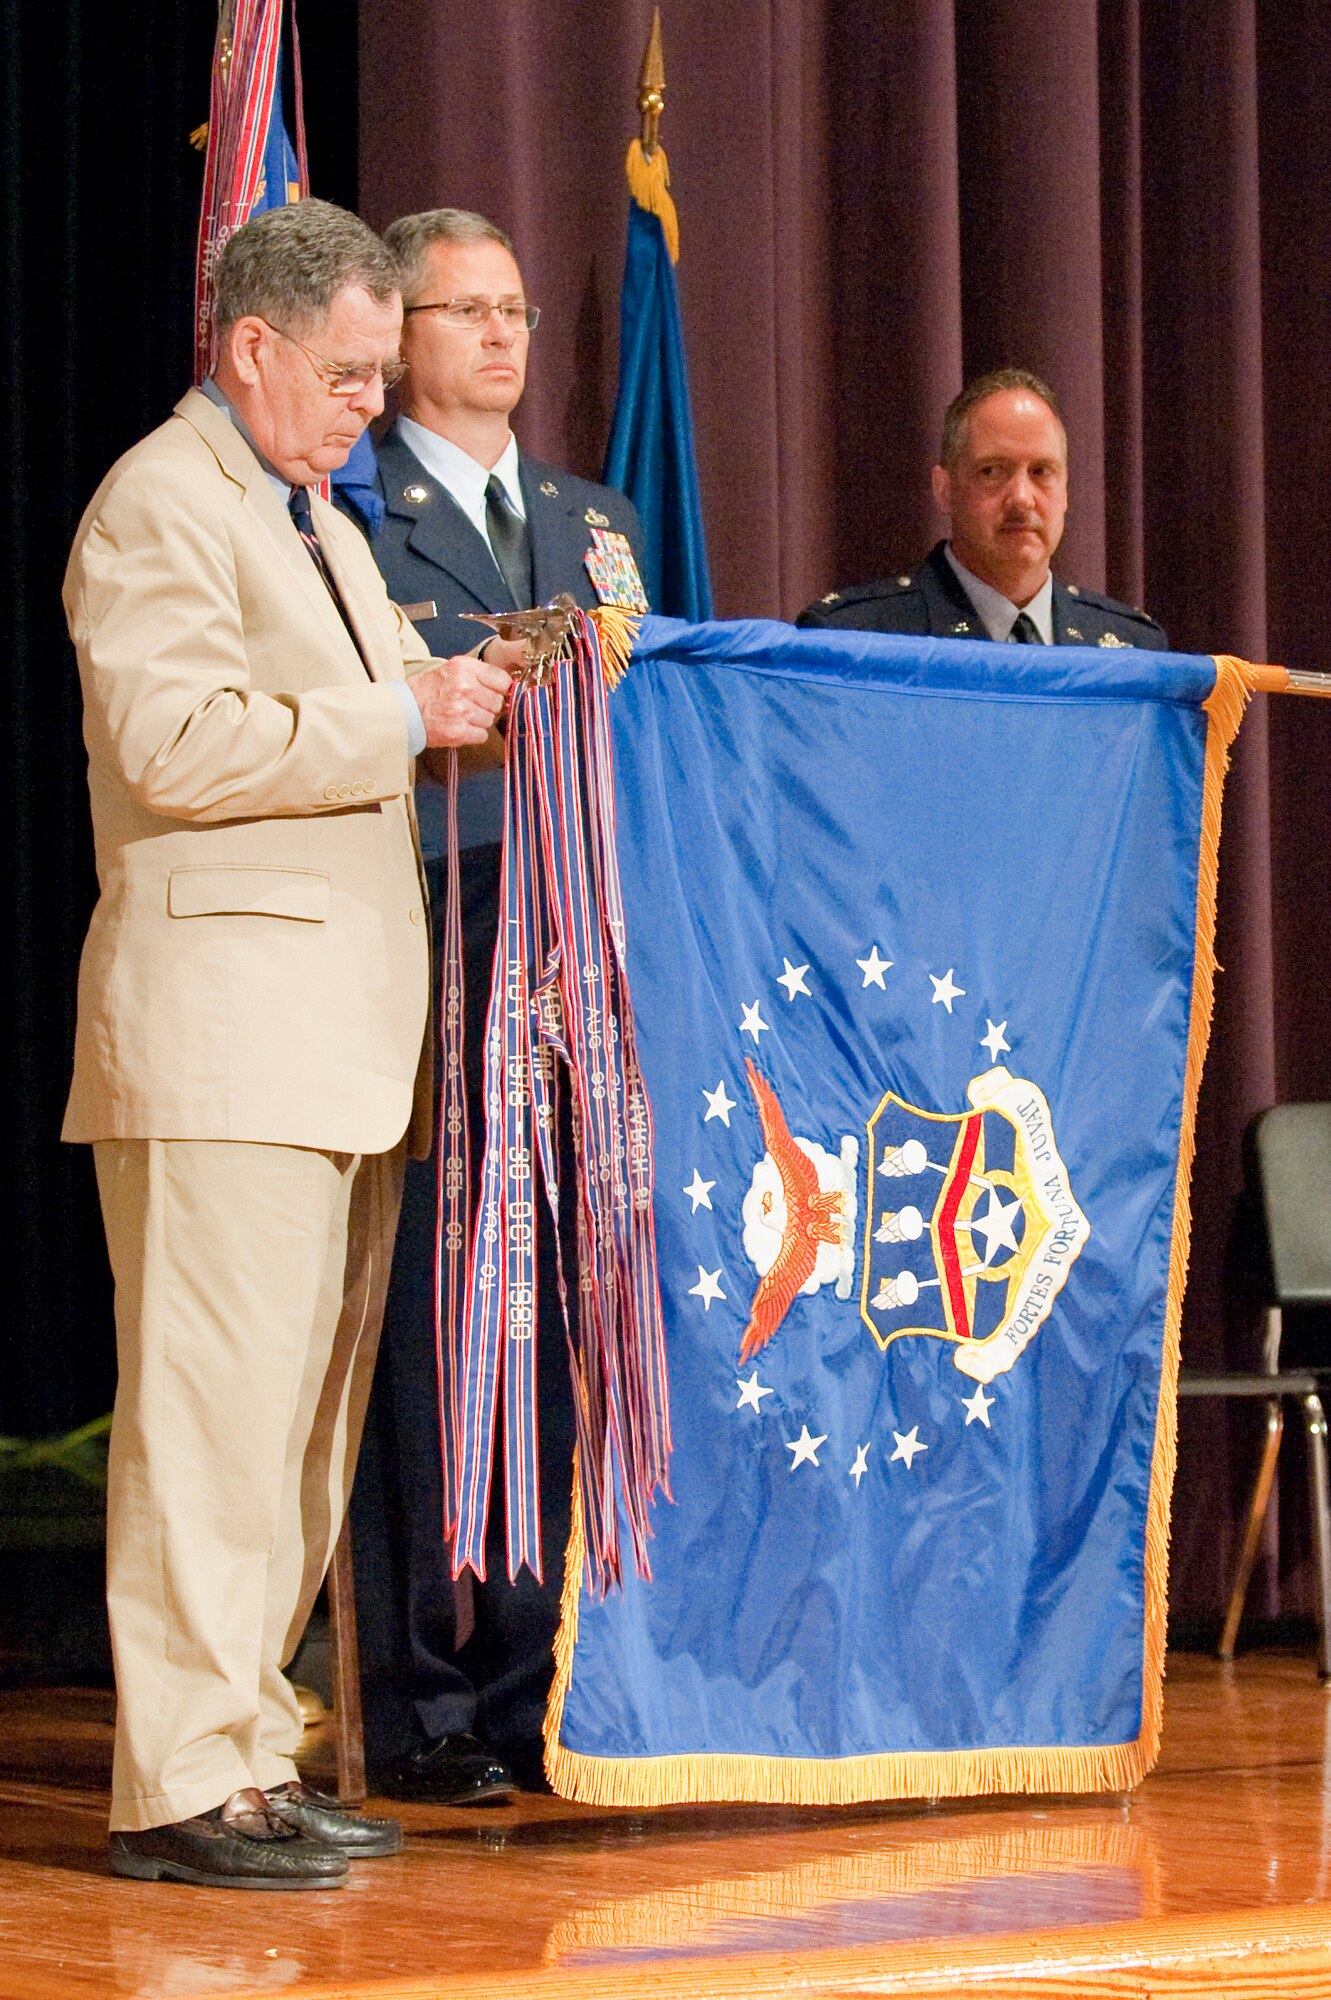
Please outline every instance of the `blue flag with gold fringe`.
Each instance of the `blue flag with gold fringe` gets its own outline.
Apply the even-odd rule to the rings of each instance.
[[[658,131],[665,90],[660,15],[655,9],[637,95],[644,131],[629,143],[625,165],[630,194],[624,273],[621,292],[619,382],[602,478],[632,499],[641,520],[643,565],[648,599],[658,613],[692,621],[711,620],[713,610],[696,461],[683,331],[674,269],[680,250],[678,218],[670,188],[669,165]]]
[[[604,1804],[745,1798],[815,1802],[1005,1790],[1121,1790],[1145,1774],[1158,1748],[1179,1315],[1186,1258],[1192,1122],[1211,1004],[1216,851],[1223,767],[1247,694],[1238,663],[1201,658],[817,633],[757,622],[690,626],[649,619],[612,707],[619,855],[634,1019],[655,1126],[655,1220],[671,1389],[673,1503],[654,1508],[651,1573],[596,1601],[586,1592],[576,1525],[548,1721],[548,1772],[558,1793]]]

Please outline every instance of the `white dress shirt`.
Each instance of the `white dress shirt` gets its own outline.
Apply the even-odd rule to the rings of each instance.
[[[1025,606],[1018,607],[967,569],[955,555],[949,542],[945,547],[946,558],[981,620],[991,640],[1001,643],[1009,641],[1014,622],[1022,612],[1031,620],[1045,645],[1054,644],[1052,620],[1052,575],[1048,573],[1039,591]]]
[[[486,515],[486,489],[491,475],[499,479],[511,509],[525,522],[526,510],[519,475],[519,454],[516,440],[511,431],[504,452],[492,468],[486,468],[453,442],[409,418],[400,415],[396,425],[397,433],[429,474],[444,488],[490,547]]]

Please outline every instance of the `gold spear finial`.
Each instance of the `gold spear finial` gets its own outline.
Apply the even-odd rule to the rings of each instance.
[[[664,107],[665,83],[660,10],[658,6],[653,9],[652,25],[641,67],[637,100],[641,121],[641,144],[645,156],[650,159],[657,149],[659,124]]]

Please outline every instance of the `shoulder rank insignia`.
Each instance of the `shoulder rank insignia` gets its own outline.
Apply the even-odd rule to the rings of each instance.
[[[589,507],[585,512],[584,518],[587,524],[594,528],[605,529],[609,527],[609,517],[600,512],[594,508]]]
[[[1100,647],[1111,648],[1131,648],[1131,642],[1124,640],[1114,633],[1107,631],[1099,636],[1097,643]]]
[[[624,535],[599,526],[592,529],[592,544],[583,561],[599,602],[616,606],[638,613],[645,613],[649,607],[630,544]],[[592,519],[592,509],[586,518]],[[598,522],[605,517],[597,515]]]
[[[544,497],[558,497],[558,486],[552,481],[546,480],[541,482],[539,490]]]
[[[424,504],[430,498],[428,488],[418,483],[413,483],[404,488],[402,497],[411,504],[416,505]]]
[[[969,636],[971,632],[971,627],[968,621],[962,620],[954,624],[950,629],[950,636]]]

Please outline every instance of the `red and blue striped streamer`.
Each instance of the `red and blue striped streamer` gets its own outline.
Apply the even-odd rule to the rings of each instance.
[[[265,184],[265,152],[273,115],[282,116],[277,96],[281,60],[283,0],[221,0],[212,69],[209,122],[196,261],[195,307],[196,311],[195,381],[204,381],[216,364],[215,281],[217,261],[227,240],[252,215]],[[294,65],[298,183],[302,198],[309,193],[298,46],[292,5],[292,57]],[[263,206],[280,205],[269,199]]]
[[[568,1080],[577,1171],[578,1310],[571,1314],[562,1264],[558,1279],[573,1378],[588,1587],[599,1592],[621,1575],[621,1516],[639,1574],[648,1576],[649,1507],[657,1491],[667,1494],[670,1427],[652,1206],[652,1120],[636,1052],[615,841],[609,724],[600,640],[593,620],[581,613],[548,681],[515,689],[508,728],[505,837],[500,890],[500,922],[485,1040],[486,1143],[465,1288],[460,1298],[450,1252],[466,1228],[465,1107],[461,1095],[460,931],[456,871],[451,865],[445,951],[444,1082],[439,1261],[441,1388],[446,1490],[454,1494],[454,1570],[484,1576],[490,1478],[502,1390],[508,1575],[542,1573],[536,1380],[537,1305],[536,1210],[542,1192],[557,1223],[560,1084]]]

